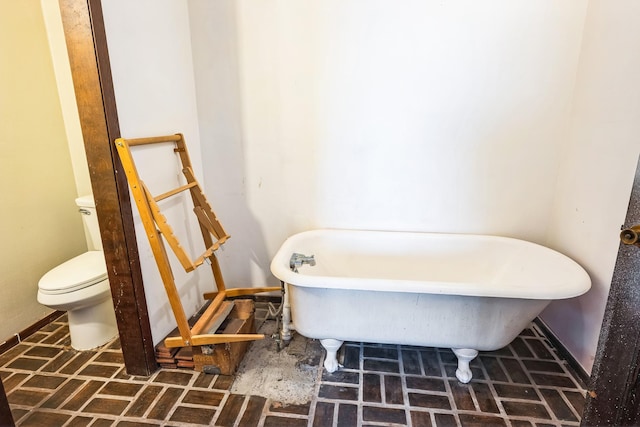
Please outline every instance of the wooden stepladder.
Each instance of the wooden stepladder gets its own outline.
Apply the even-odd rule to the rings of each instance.
[[[148,239],[175,318],[180,336],[165,338],[166,347],[176,347],[197,346],[255,340],[264,338],[263,334],[216,334],[215,332],[231,311],[234,303],[226,298],[272,291],[279,291],[280,287],[244,288],[226,289],[215,251],[223,245],[229,237],[218,220],[194,175],[184,138],[181,134],[132,139],[117,138],[115,143]],[[131,152],[131,147],[150,144],[161,144],[165,149],[168,144],[178,156],[181,162],[186,184],[154,197],[139,176]],[[211,300],[209,305],[193,327],[190,327],[181,302],[163,240],[166,241],[186,271],[191,272],[205,263],[210,264],[216,287],[216,291],[203,294],[205,299]],[[189,190],[194,212],[198,220],[206,249],[199,257],[193,260],[183,248],[169,225],[157,202]]]

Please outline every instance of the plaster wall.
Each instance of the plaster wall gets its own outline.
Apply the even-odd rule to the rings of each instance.
[[[223,221],[231,224],[232,245],[228,261],[234,282],[258,285],[274,281],[267,269],[271,256],[288,235],[311,228],[326,227],[498,234],[545,242],[561,156],[564,149],[587,2],[503,1],[491,4],[469,1],[456,2],[274,1],[205,2],[189,1],[201,134],[211,136],[202,145],[207,159],[224,159],[220,168],[205,170],[205,181]]]
[[[640,32],[640,4],[632,0],[618,1],[590,0],[588,9],[575,88],[573,108],[569,125],[568,142],[562,160],[548,237],[548,245],[572,257],[587,269],[592,279],[592,290],[580,298],[555,302],[543,313],[542,318],[587,371],[591,370],[618,249],[620,229],[624,221],[640,149],[638,138],[640,134]]]

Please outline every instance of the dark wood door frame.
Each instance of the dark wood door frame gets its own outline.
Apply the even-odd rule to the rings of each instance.
[[[640,247],[621,244],[619,250],[614,271],[590,382],[586,405],[582,421],[582,426],[640,426]],[[624,227],[630,227],[640,223],[640,161],[637,167]]]
[[[15,425],[10,408],[10,407],[3,384],[0,377],[0,426],[11,427]]]
[[[126,178],[113,143],[120,133],[101,4],[101,0],[59,0],[60,7],[84,142],[99,222],[101,234],[124,360],[127,372],[132,375],[148,376],[157,369],[139,259],[131,205]]]

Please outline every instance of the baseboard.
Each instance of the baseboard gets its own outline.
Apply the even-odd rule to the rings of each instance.
[[[582,385],[586,387],[589,382],[590,376],[551,330],[544,322],[543,320],[538,317],[533,321],[542,331],[556,349],[561,357],[566,360],[569,366],[583,383]]]
[[[47,325],[65,313],[64,311],[55,311],[50,314],[24,329],[18,333],[5,340],[4,342],[0,343],[0,354],[2,354],[18,344],[22,341],[30,336],[36,332],[43,327]]]

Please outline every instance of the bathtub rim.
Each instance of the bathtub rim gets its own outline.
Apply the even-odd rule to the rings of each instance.
[[[542,299],[546,300],[567,299],[582,295],[590,290],[592,282],[590,277],[584,268],[573,259],[551,248],[525,240],[509,237],[490,235],[458,233],[370,230],[322,228],[300,232],[289,236],[282,244],[273,258],[270,267],[272,273],[281,281],[296,286],[335,289],[346,289],[366,291],[377,291],[456,295],[507,298]],[[358,234],[364,233],[410,235],[435,235],[442,237],[485,239],[530,246],[556,257],[560,256],[575,269],[574,273],[576,283],[557,286],[542,293],[537,289],[522,287],[502,287],[489,284],[480,286],[473,282],[418,281],[412,280],[338,277],[332,276],[311,276],[293,272],[289,267],[289,260],[293,251],[290,247],[296,240],[327,233]]]

